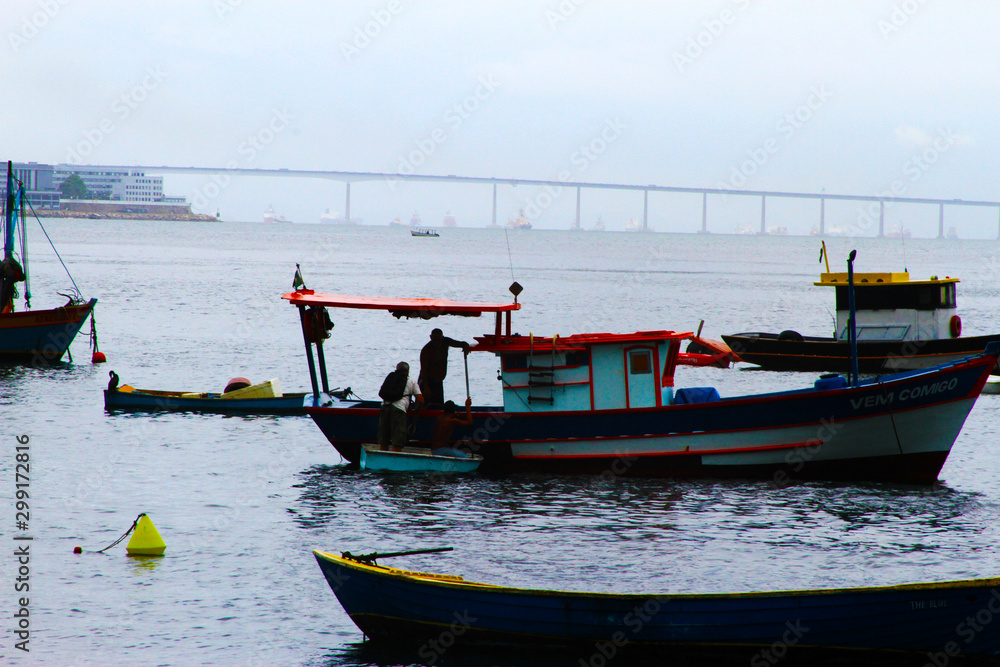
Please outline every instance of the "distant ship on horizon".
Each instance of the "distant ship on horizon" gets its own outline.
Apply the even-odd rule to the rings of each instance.
[[[448,228],[452,228],[457,227],[457,222],[455,216],[451,214],[451,211],[447,211],[443,219],[443,226]]]
[[[910,230],[905,228],[901,222],[892,230],[885,233],[885,238],[891,238],[906,239],[911,238],[912,234]]]
[[[509,219],[506,225],[507,228],[512,229],[528,230],[532,229],[532,222],[528,220],[524,214],[523,208],[521,209],[517,217]]]
[[[343,217],[336,213],[332,213],[330,208],[326,208],[324,212],[320,216],[319,223],[329,224],[348,225],[363,224],[363,218],[354,218],[348,219]]]
[[[272,205],[269,205],[265,210],[263,216],[263,221],[266,223],[291,223],[292,221],[288,220],[281,215],[277,215]]]

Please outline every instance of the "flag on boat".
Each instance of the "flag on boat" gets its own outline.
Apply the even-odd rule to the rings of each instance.
[[[305,284],[303,280],[299,266],[297,265],[296,271],[293,280],[293,290],[298,290],[305,287]]]

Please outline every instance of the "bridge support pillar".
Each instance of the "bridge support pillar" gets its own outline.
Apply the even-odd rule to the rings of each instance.
[[[702,212],[702,224],[701,229],[703,233],[707,233],[707,193],[703,193]]]
[[[574,229],[579,230],[581,229],[581,189],[579,186],[576,190],[576,215],[575,220]]]
[[[648,190],[644,190],[644,208],[642,230],[644,231],[648,231]]]

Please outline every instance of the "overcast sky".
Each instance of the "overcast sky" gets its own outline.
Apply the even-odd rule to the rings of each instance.
[[[0,136],[4,156],[21,161],[379,171],[856,194],[896,193],[916,197],[998,201],[1000,62],[1000,2],[722,0],[713,2],[473,1],[278,2],[274,0],[177,0],[141,3],[112,0],[5,0],[0,70],[6,89]],[[336,182],[243,178],[214,188],[207,178],[166,177],[167,189],[228,220],[258,220],[267,204],[295,221],[315,222],[326,206],[342,213],[345,186]],[[447,209],[470,227],[489,223],[490,188],[376,182],[352,187],[352,214],[374,225],[419,212],[426,224],[439,224]],[[576,194],[567,188],[549,202],[537,189],[501,187],[499,211],[503,220],[528,206],[541,228],[566,228],[573,215]],[[700,198],[656,194],[650,198],[650,222],[661,231],[692,231],[700,225]],[[613,229],[642,214],[642,196],[584,193],[584,227],[600,216]],[[759,220],[760,202],[712,202],[709,226],[721,232]],[[818,206],[769,203],[767,208],[801,234],[818,222]],[[937,213],[895,207],[886,222],[936,232]],[[960,214],[963,226],[996,236],[997,210]],[[828,208],[827,226],[856,224],[857,206]]]

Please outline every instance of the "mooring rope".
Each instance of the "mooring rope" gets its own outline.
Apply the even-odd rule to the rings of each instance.
[[[108,546],[103,549],[97,551],[96,553],[102,553],[115,546],[127,537],[135,528],[138,522],[142,517],[147,515],[144,513],[140,513],[136,518],[130,528],[120,537],[114,542]]]

